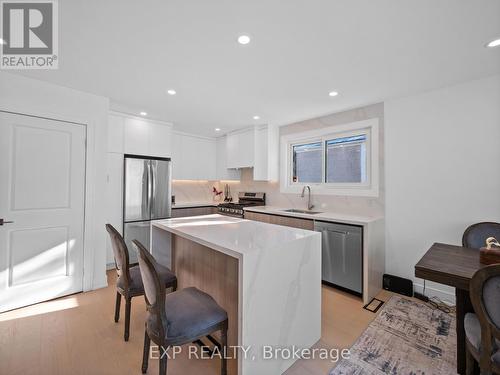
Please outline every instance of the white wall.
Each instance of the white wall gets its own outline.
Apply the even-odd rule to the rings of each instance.
[[[385,105],[386,212],[386,272],[414,280],[419,287],[423,282],[414,278],[414,266],[433,242],[442,242],[460,245],[463,231],[470,224],[484,220],[500,221],[500,76],[495,76],[409,97],[387,101]],[[451,301],[455,298],[453,289],[443,285],[427,283],[428,291]]]
[[[106,286],[107,282],[105,270],[106,259],[105,230],[105,195],[106,187],[105,183],[106,163],[107,131],[107,119],[109,107],[109,99],[93,95],[13,74],[0,72],[0,110],[22,113],[62,120],[87,124],[88,159],[88,173],[86,177],[88,182],[86,196],[86,212],[92,213],[85,224],[85,253],[84,260],[86,269],[84,276],[84,290],[88,290]]]

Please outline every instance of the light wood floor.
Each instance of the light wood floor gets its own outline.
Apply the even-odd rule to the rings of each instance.
[[[124,303],[119,323],[114,323],[113,317],[115,297],[114,280],[114,271],[109,271],[108,276],[110,287],[90,292],[78,294],[0,314],[0,374],[21,375],[40,374],[60,375],[75,374],[140,374],[144,328],[145,305],[142,297],[133,298],[130,339],[127,343],[123,341],[123,327]],[[327,287],[322,288],[322,338],[315,346],[323,348],[349,348],[376,315],[363,309],[360,299]],[[220,360],[188,359],[186,354],[168,362],[168,375],[205,374],[219,374]],[[328,360],[299,360],[285,373],[289,375],[325,375],[335,365]],[[150,360],[149,374],[158,374],[158,360]],[[378,297],[383,300],[387,300],[390,294],[382,292]]]

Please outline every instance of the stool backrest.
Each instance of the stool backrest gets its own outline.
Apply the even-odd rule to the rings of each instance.
[[[462,246],[470,248],[480,248],[486,246],[486,239],[489,237],[494,237],[500,241],[500,223],[492,222],[482,222],[471,225],[467,228],[464,233],[462,239]]]
[[[149,252],[139,241],[133,239],[132,243],[138,253],[138,261],[144,287],[147,310],[147,317],[146,322],[149,337],[155,342],[162,342],[165,338],[166,319],[165,304],[165,287],[161,282],[157,269],[156,270],[157,262]]]
[[[110,224],[106,224],[106,229],[109,234],[111,241],[115,262],[116,269],[119,276],[123,278],[125,287],[128,287],[130,281],[129,264],[129,256],[128,249],[124,240],[121,234]]]
[[[470,296],[473,307],[481,326],[481,346],[482,350],[480,364],[482,370],[488,369],[491,364],[491,357],[496,349],[495,339],[500,340],[500,263],[482,268],[473,275],[470,285]]]

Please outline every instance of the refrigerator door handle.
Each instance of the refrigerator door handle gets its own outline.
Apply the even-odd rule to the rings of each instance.
[[[147,174],[148,178],[147,185],[147,197],[148,195],[147,204],[147,210],[149,214],[149,218],[147,219],[151,219],[152,213],[152,173],[151,160],[148,160],[147,163],[148,172]]]
[[[156,203],[156,183],[157,165],[157,161],[155,161],[152,160],[150,161],[151,165],[150,164],[151,175],[151,218],[154,218],[154,214],[153,209],[155,207]]]

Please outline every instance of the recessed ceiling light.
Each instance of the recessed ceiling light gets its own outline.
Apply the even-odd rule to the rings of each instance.
[[[332,92],[329,92],[329,96],[332,97],[334,97],[338,95],[338,92],[334,91],[330,91]]]
[[[498,39],[496,39],[489,42],[486,46],[486,47],[491,48],[500,46],[500,38]]]
[[[169,95],[176,95],[176,91],[173,89],[168,89],[167,92]]]
[[[260,116],[256,115],[254,116],[253,117],[254,120],[259,120],[260,118]]]
[[[0,45],[5,45],[6,43],[6,41],[0,38]]]
[[[222,129],[219,128],[215,128],[215,131],[218,132]]]
[[[237,40],[239,41],[237,42],[243,45],[247,45],[246,44],[250,43],[251,39],[248,35],[240,35]]]
[[[147,116],[147,112],[141,111],[140,114],[142,116]]]

